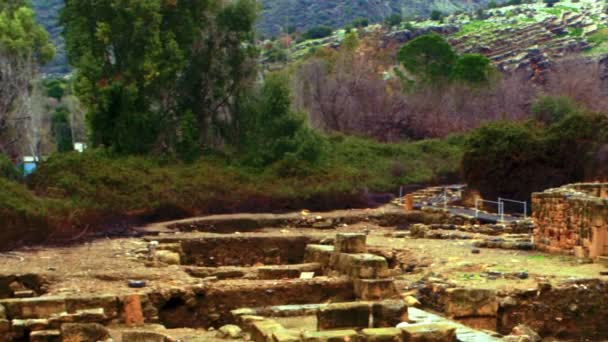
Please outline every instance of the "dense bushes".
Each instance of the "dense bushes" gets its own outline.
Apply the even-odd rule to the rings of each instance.
[[[396,192],[399,185],[456,181],[464,138],[458,136],[442,140],[430,140],[414,143],[384,144],[358,138],[337,135],[324,139],[324,152],[319,154],[315,149],[281,154],[280,158],[263,168],[253,167],[238,156],[233,157],[229,154],[203,157],[188,164],[170,157],[150,156],[118,156],[103,150],[90,150],[81,154],[75,152],[56,154],[40,165],[38,169],[28,180],[29,191],[23,184],[0,178],[0,221],[3,225],[0,235],[0,249],[12,246],[18,242],[68,241],[86,229],[91,232],[153,220],[164,220],[213,213],[286,211],[303,209],[320,210],[371,206],[378,203],[370,202],[362,195],[366,192]],[[299,130],[295,139],[319,139],[299,136],[313,133],[307,130]]]
[[[558,121],[548,126],[535,121],[522,123],[508,122],[497,122],[482,127],[473,132],[467,140],[462,163],[463,175],[470,186],[479,190],[488,198],[495,198],[499,196],[522,199],[528,199],[531,192],[538,191],[572,182],[588,180],[604,179],[608,174],[605,166],[608,155],[608,119],[605,115],[575,111],[566,114]],[[542,99],[541,103],[563,102],[559,99]],[[552,119],[560,116],[550,115]]]

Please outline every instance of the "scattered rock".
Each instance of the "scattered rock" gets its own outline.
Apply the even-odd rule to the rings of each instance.
[[[473,254],[479,254],[482,252],[478,249],[472,249],[471,252]]]
[[[167,250],[157,250],[156,253],[157,260],[162,263],[170,265],[180,265],[181,263],[181,258],[179,253],[174,252]]]
[[[222,338],[229,339],[237,339],[241,338],[243,334],[241,328],[235,325],[223,325],[218,331],[217,336]]]
[[[512,329],[511,335],[520,336],[526,336],[533,342],[540,342],[542,339],[539,334],[529,327],[529,326],[521,324],[519,325],[518,325]]]

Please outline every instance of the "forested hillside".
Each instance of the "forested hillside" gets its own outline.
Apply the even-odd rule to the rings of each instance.
[[[64,45],[63,37],[61,36],[62,28],[58,25],[59,19],[59,13],[63,5],[63,0],[32,0],[32,6],[36,12],[36,19],[44,26],[51,36],[53,42],[56,47],[56,54],[54,60],[43,67],[43,71],[48,74],[54,74],[59,75],[66,74],[69,70]]]
[[[320,25],[327,25],[335,28],[344,26],[357,18],[367,18],[374,22],[378,22],[393,14],[400,14],[405,17],[428,16],[434,10],[439,11],[445,14],[461,10],[473,10],[487,5],[490,0],[335,0],[260,0],[261,6],[261,12],[257,25],[258,32],[264,36],[274,36],[289,28],[304,31],[312,27]],[[36,12],[37,19],[47,30],[50,34],[54,43],[57,47],[57,53],[55,59],[43,69],[45,73],[62,75],[68,72],[67,59],[61,34],[62,30],[58,23],[59,19],[59,13],[63,5],[63,0],[31,0],[32,4]]]
[[[490,0],[359,0],[355,1],[349,0],[262,0],[262,14],[257,26],[261,33],[267,35],[275,35],[287,28],[293,28],[303,31],[311,27],[319,25],[327,25],[335,28],[344,26],[357,18],[367,18],[374,22],[380,21],[393,14],[400,14],[404,17],[411,18],[429,16],[432,11],[438,11],[444,14],[448,14],[460,10],[469,11],[487,6]],[[493,1],[499,3],[505,1]]]

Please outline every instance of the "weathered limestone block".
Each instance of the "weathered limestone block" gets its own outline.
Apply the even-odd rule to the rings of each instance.
[[[397,293],[393,278],[383,278],[379,279],[354,279],[354,292],[358,299],[367,300],[378,300],[387,299],[395,296]]]
[[[251,340],[255,342],[272,342],[272,336],[275,331],[282,329],[284,329],[283,326],[274,320],[267,319],[262,321],[256,321],[251,324]]]
[[[428,225],[422,224],[414,224],[409,227],[410,232],[410,236],[413,238],[424,238],[428,232],[429,232],[430,228]]]
[[[62,342],[61,332],[58,330],[43,330],[39,331],[31,332],[30,337],[30,342]]]
[[[23,324],[26,330],[31,331],[35,331],[44,330],[48,329],[49,325],[49,320],[45,319],[26,319],[28,320],[23,320]]]
[[[274,331],[272,336],[273,338],[272,342],[299,342],[302,340],[300,332],[296,330],[286,329],[279,329],[275,331]]]
[[[387,301],[377,302],[372,305],[373,325],[375,328],[394,327],[400,323],[408,321],[408,308],[405,302],[401,300],[389,300]]]
[[[99,324],[95,323],[83,323],[85,324],[78,323],[74,324],[70,323],[62,325],[61,330],[61,334],[64,342],[80,342],[103,341],[110,337],[109,332],[105,327]]]
[[[369,303],[361,302],[351,302],[349,303],[340,303],[330,304],[317,311],[317,324],[320,331],[333,329],[356,328],[365,328],[369,327],[371,308]]]
[[[173,252],[169,250],[158,250],[155,254],[156,257],[159,262],[170,265],[180,265],[181,263],[181,257],[179,253]]]
[[[9,317],[19,319],[47,318],[54,314],[58,314],[66,311],[66,303],[64,297],[45,297],[41,298],[35,298],[13,299],[4,300],[2,303],[5,307]]]
[[[349,254],[343,253],[338,255],[337,263],[335,265],[337,270],[353,278],[363,278],[367,279],[386,278],[390,276],[387,260],[385,258],[371,254]]]
[[[390,328],[373,328],[363,329],[361,333],[365,342],[402,342],[402,330],[397,328],[392,327]]]
[[[168,340],[168,337],[165,335],[157,332],[145,331],[129,331],[122,334],[122,341],[127,342],[125,341],[132,342],[164,342]]]
[[[308,264],[290,265],[264,266],[258,268],[258,279],[283,279],[287,278],[291,279],[295,278],[299,278],[302,272],[313,272],[317,275],[321,273],[321,265],[318,263],[306,263]]]
[[[426,324],[416,324],[408,326],[402,328],[403,334],[403,342],[456,342],[456,327],[451,324],[437,323],[430,323]]]
[[[346,253],[353,254],[362,253],[366,253],[366,235],[361,233],[338,233],[334,242],[334,253]]]
[[[334,252],[334,246],[320,245],[307,245],[304,254],[304,262],[311,263],[316,263],[320,264],[325,268],[329,267],[330,261],[331,261],[331,257]]]
[[[99,295],[95,296],[75,298],[68,298],[65,300],[66,304],[67,313],[74,313],[85,310],[102,308],[106,316],[110,319],[117,318],[121,312],[118,297],[111,295]]]
[[[478,289],[454,288],[446,290],[446,299],[445,312],[448,316],[456,318],[478,316],[486,316],[495,317],[497,314],[499,302],[495,292],[491,290]]]
[[[332,331],[328,331],[312,332],[307,331],[303,333],[303,342],[338,342],[353,341],[357,341],[358,335],[355,330],[336,330]]]
[[[242,330],[239,326],[230,324],[229,325],[225,325],[221,327],[218,331],[218,337],[224,338],[227,339],[237,339],[241,338],[243,334]]]
[[[78,310],[72,314],[65,312],[58,315],[53,315],[49,320],[49,326],[53,329],[59,329],[62,324],[67,323],[102,323],[107,321],[107,317],[104,312],[103,308],[98,308],[96,309]]]

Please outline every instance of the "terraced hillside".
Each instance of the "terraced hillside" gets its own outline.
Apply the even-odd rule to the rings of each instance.
[[[606,12],[606,5],[604,1],[588,0],[587,1],[571,2],[565,1],[560,5],[553,8],[547,8],[541,4],[506,7],[489,11],[490,18],[482,21],[471,21],[460,25],[461,29],[458,33],[451,35],[450,42],[461,53],[479,53],[485,55],[491,59],[499,69],[507,71],[516,69],[530,63],[539,63],[577,53],[600,54],[606,49],[608,16]],[[453,21],[462,23],[469,19],[465,15],[453,19]]]
[[[523,69],[538,73],[548,66],[550,61],[571,55],[581,55],[600,56],[608,53],[608,4],[602,0],[564,0],[552,8],[548,8],[544,3],[527,4],[501,7],[476,13],[465,13],[448,16],[442,22],[429,20],[406,22],[401,27],[388,30],[378,25],[373,25],[359,31],[360,36],[381,34],[379,47],[395,51],[404,44],[417,36],[431,32],[435,32],[446,36],[454,48],[461,53],[478,53],[489,57],[500,71],[508,71]],[[290,48],[290,60],[296,60],[312,49],[322,46],[338,47],[345,35],[345,30],[336,30],[332,36],[320,39],[303,41]]]

